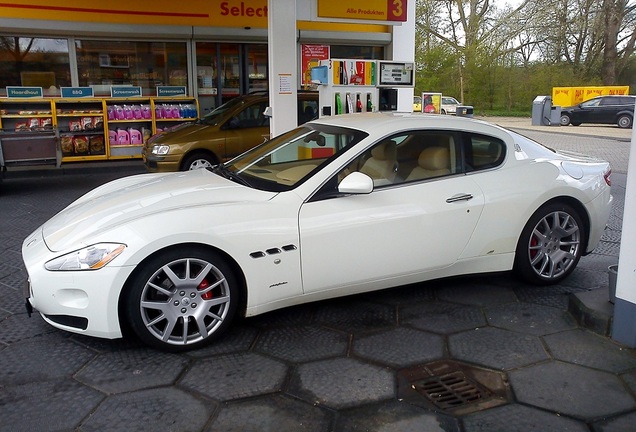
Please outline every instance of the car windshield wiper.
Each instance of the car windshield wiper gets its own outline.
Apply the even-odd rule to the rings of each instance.
[[[226,178],[251,188],[251,184],[245,179],[229,169],[222,162],[211,169],[211,171],[220,175]]]

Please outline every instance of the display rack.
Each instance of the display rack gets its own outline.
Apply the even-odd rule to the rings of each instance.
[[[63,162],[140,158],[143,145],[151,135],[182,123],[195,121],[199,115],[198,101],[191,96],[168,97],[94,98],[95,97],[46,99],[38,98],[0,98],[0,167],[18,164],[54,164],[58,166]]]
[[[92,98],[73,98],[71,99],[58,99],[54,101],[56,124],[60,137],[60,145],[64,161],[103,160],[108,157],[104,128],[105,121],[103,100]]]
[[[59,167],[61,163],[61,154],[59,144],[59,135],[55,125],[55,119],[51,101],[43,99],[21,99],[15,98],[8,102],[4,100],[0,101],[0,168],[15,165],[28,165],[53,164]]]

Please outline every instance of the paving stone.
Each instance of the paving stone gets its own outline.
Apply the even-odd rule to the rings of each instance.
[[[619,378],[612,374],[594,370],[581,366],[553,361],[509,372],[510,382],[519,402],[588,421],[601,417],[622,413],[636,408],[636,401],[625,389]]]
[[[344,299],[338,299],[323,303],[321,307],[316,311],[315,322],[327,327],[352,333],[359,333],[377,330],[383,328],[393,326],[397,324],[395,307],[371,303],[348,297]]]
[[[86,336],[79,334],[71,334],[69,339],[77,344],[88,348],[98,353],[105,353],[116,352],[124,350],[141,349],[148,349],[148,346],[144,344],[137,338],[132,336],[114,339],[106,339]]]
[[[623,380],[635,395],[636,395],[636,371],[632,371],[632,372],[622,375],[621,377]]]
[[[572,274],[559,283],[560,285],[572,287],[578,290],[594,289],[608,284],[608,280],[607,267],[604,272],[602,271],[591,271],[580,268],[577,268]]]
[[[88,363],[74,378],[107,394],[120,393],[173,384],[185,369],[189,362],[187,358],[146,348],[141,349],[121,350],[114,352],[99,355]]]
[[[458,279],[456,284],[443,288],[438,291],[438,297],[440,300],[468,305],[485,306],[516,302],[519,300],[511,288],[487,282],[483,277],[477,277],[473,279],[467,278]]]
[[[535,363],[549,358],[539,339],[534,336],[521,334],[505,330],[493,328],[482,328],[449,336],[449,350],[453,358],[502,370],[516,368]]]
[[[35,431],[68,431],[75,430],[79,423],[93,411],[104,398],[104,395],[70,379],[43,381],[16,386],[0,387],[0,431],[4,432]]]
[[[400,322],[420,329],[442,334],[449,334],[485,326],[487,323],[482,310],[473,306],[466,306],[443,302],[430,302],[411,306],[400,309]]]
[[[397,431],[402,432],[457,432],[461,431],[458,420],[438,413],[430,412],[406,403],[392,401],[378,405],[370,405],[345,411],[339,416],[335,430],[342,432],[374,431],[383,432]]]
[[[560,309],[529,303],[511,303],[509,304],[488,308],[484,311],[491,326],[499,327],[513,331],[540,336],[578,327],[576,322],[570,314]]]
[[[353,350],[357,355],[394,367],[404,367],[419,363],[424,363],[444,357],[445,351],[444,339],[440,336],[413,329],[402,327],[367,336],[354,339]]]
[[[39,337],[43,335],[55,333],[63,337],[67,337],[69,333],[63,333],[45,322],[39,314],[34,314],[29,318],[26,312],[19,314],[12,314],[6,319],[0,322],[0,341],[9,344],[21,341],[25,341],[29,339]]]
[[[609,339],[583,330],[578,329],[543,337],[554,358],[561,360],[610,372],[621,373],[636,368],[636,353],[632,350],[628,350]]]
[[[535,303],[560,309],[567,310],[568,306],[568,299],[570,294],[577,292],[585,291],[585,289],[579,289],[570,286],[556,285],[542,287],[521,284],[514,286],[513,290],[521,302]]]
[[[145,432],[175,432],[198,431],[202,430],[215,408],[214,404],[210,402],[205,402],[176,388],[157,388],[112,396],[108,397],[81,426],[80,431],[85,432],[109,432],[132,431]]]
[[[506,432],[544,432],[548,431],[571,432],[589,432],[587,425],[583,422],[561,416],[518,404],[509,404],[469,415],[463,418],[464,432],[493,432],[497,431]]]
[[[348,335],[328,329],[306,326],[274,328],[263,332],[256,342],[255,349],[261,352],[295,363],[321,359],[346,354],[349,343]]]
[[[299,365],[293,376],[288,392],[312,404],[323,405],[333,408],[343,408],[366,404],[388,399],[395,398],[395,378],[392,372],[384,368],[364,363],[354,359],[346,358],[338,358]]]
[[[410,305],[418,303],[433,301],[435,299],[435,295],[437,288],[445,284],[441,281],[431,281],[423,283],[414,284],[377,291],[360,295],[365,301],[397,306],[404,305]]]
[[[258,336],[258,330],[245,324],[239,324],[230,327],[227,332],[211,344],[199,349],[187,352],[186,355],[195,358],[203,358],[221,354],[226,354],[249,350]]]
[[[281,362],[253,353],[237,353],[200,360],[190,369],[180,383],[184,387],[197,391],[219,401],[224,401],[276,392],[281,390],[287,374],[287,367]]]
[[[0,358],[0,383],[7,385],[15,385],[63,378],[72,376],[91,359],[96,355],[92,352],[56,334],[49,334],[44,336],[13,344],[4,349]]]
[[[636,422],[636,411],[628,414],[622,415],[612,419],[594,423],[592,428],[594,432],[633,432],[635,428]]]
[[[273,395],[252,400],[226,403],[221,405],[219,413],[206,430],[210,432],[222,431],[227,432],[284,432],[288,431],[301,432],[317,432],[328,431],[333,420],[332,414],[306,403],[278,395]]]
[[[310,303],[276,310],[274,311],[248,318],[246,321],[251,325],[261,328],[269,328],[277,326],[306,325],[312,322],[316,307],[315,305]]]

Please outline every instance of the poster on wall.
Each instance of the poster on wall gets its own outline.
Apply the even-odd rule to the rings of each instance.
[[[442,93],[423,92],[421,96],[422,102],[421,107],[422,105],[422,112],[432,114],[439,114],[441,111],[441,99]]]
[[[330,53],[330,47],[327,45],[317,45],[301,44],[301,68],[302,85],[307,88],[311,83],[311,69],[320,65],[320,61],[329,59]]]

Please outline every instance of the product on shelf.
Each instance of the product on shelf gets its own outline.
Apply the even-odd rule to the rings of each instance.
[[[68,135],[66,135],[61,137],[60,141],[61,149],[64,154],[71,154],[74,152],[73,137]]]
[[[90,153],[93,154],[103,154],[105,149],[104,136],[91,136],[89,141],[89,145]]]
[[[88,146],[89,138],[85,136],[77,136],[73,137],[73,144],[75,152],[75,153],[79,154],[83,154],[87,153],[89,148]]]

